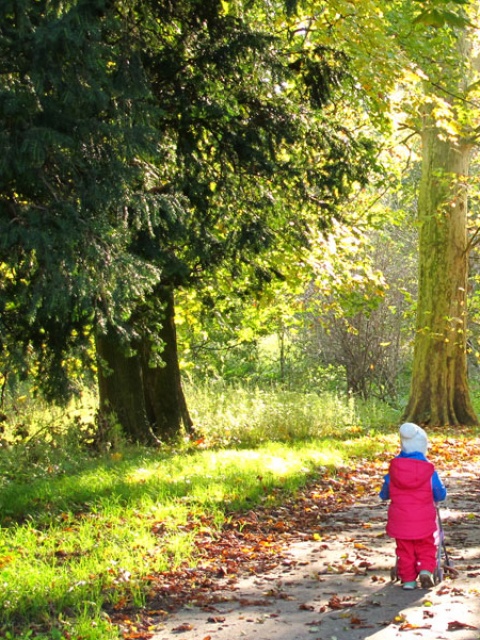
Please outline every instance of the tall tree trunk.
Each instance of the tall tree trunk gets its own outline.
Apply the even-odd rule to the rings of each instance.
[[[161,354],[163,366],[156,365],[152,366],[152,346],[148,339],[144,341],[141,351],[141,357],[147,413],[151,425],[156,436],[161,440],[169,440],[179,436],[183,425],[189,434],[193,432],[193,423],[189,414],[182,386],[178,357],[173,288],[165,286],[157,289],[156,294],[158,304],[163,306],[164,315],[159,337],[163,344],[163,350]]]
[[[112,330],[106,334],[99,334],[96,338],[96,343],[98,366],[99,408],[101,417],[109,419],[112,415],[119,422],[127,438],[132,441],[147,444],[153,442],[147,418],[147,414],[143,391],[143,376],[138,356],[125,356],[125,348],[119,342]]]
[[[479,423],[470,401],[467,378],[466,345],[466,305],[468,254],[466,231],[467,225],[467,196],[465,184],[468,172],[470,150],[467,146],[445,138],[438,129],[432,117],[427,115],[424,122],[422,173],[419,198],[419,287],[414,358],[410,398],[403,419],[427,425],[470,425]]]

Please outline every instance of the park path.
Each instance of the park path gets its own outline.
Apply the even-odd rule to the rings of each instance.
[[[316,535],[299,536],[277,557],[275,566],[269,570],[240,576],[221,585],[201,600],[174,611],[159,624],[151,636],[152,640],[242,640],[391,640],[395,638],[415,638],[430,640],[478,640],[480,635],[480,480],[474,464],[443,472],[442,477],[448,486],[449,496],[441,511],[448,553],[460,575],[454,579],[447,577],[433,589],[406,592],[389,579],[394,557],[394,542],[384,535],[386,507],[372,491],[336,512],[321,514]]]

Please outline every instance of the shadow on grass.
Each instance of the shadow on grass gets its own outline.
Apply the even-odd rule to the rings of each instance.
[[[4,486],[0,494],[0,526],[23,525],[27,520],[34,526],[46,526],[60,514],[67,513],[78,515],[106,508],[109,503],[113,506],[141,506],[145,499],[159,503],[170,503],[180,500],[201,506],[218,505],[224,511],[248,509],[271,489],[278,488],[291,492],[302,486],[319,466],[332,470],[340,464],[347,462],[349,458],[370,457],[378,454],[380,449],[389,447],[388,436],[384,444],[377,437],[360,433],[334,439],[326,438],[313,441],[278,443],[268,446],[224,448],[166,453],[134,450],[86,461],[83,469],[72,474],[57,475],[20,482],[11,481]]]
[[[12,554],[23,545],[14,535],[24,527],[34,533],[44,532],[39,541],[50,538],[61,541],[62,529],[74,536],[76,527],[88,514],[104,515],[96,525],[104,546],[114,542],[108,519],[124,518],[124,528],[132,529],[138,524],[137,517],[143,518],[146,531],[151,529],[156,517],[148,508],[156,504],[171,504],[173,512],[183,510],[200,520],[203,514],[217,513],[219,525],[229,512],[252,508],[273,496],[277,500],[283,495],[303,486],[313,474],[316,463],[313,459],[308,466],[289,468],[285,459],[289,447],[264,452],[250,449],[191,452],[148,455],[135,453],[129,458],[114,455],[107,459],[92,461],[80,472],[46,479],[36,479],[29,483],[9,483],[0,494],[0,521],[5,530],[10,529],[11,549],[5,547],[4,553]],[[141,577],[146,570],[139,565],[139,577],[132,575],[124,585],[121,574],[115,588],[118,593],[111,594],[112,575],[92,575],[86,582],[69,575],[69,563],[80,564],[88,561],[89,549],[64,555],[63,548],[51,543],[47,549],[36,549],[50,567],[58,570],[51,589],[44,582],[24,589],[10,569],[10,595],[6,602],[4,622],[10,631],[15,628],[15,638],[21,638],[17,629],[49,625],[41,621],[85,615],[98,616],[98,608],[112,595],[116,599],[124,592],[146,589]],[[169,526],[175,526],[174,518]],[[154,551],[160,553],[161,546]]]
[[[128,522],[128,509],[135,509],[142,518],[148,504],[162,503],[185,506],[190,512],[199,516],[203,513],[216,511],[224,515],[234,511],[249,510],[269,499],[280,500],[282,496],[304,486],[321,467],[325,473],[335,473],[335,468],[355,459],[389,457],[397,444],[395,428],[390,431],[352,434],[342,439],[327,438],[308,442],[295,442],[288,445],[277,443],[269,447],[245,448],[174,452],[134,452],[114,455],[109,457],[90,461],[81,472],[19,484],[12,482],[0,492],[0,521],[5,528],[21,528],[23,523],[40,530],[59,525],[66,513],[71,520],[86,514],[112,510],[125,516],[125,527],[136,527],[135,521]],[[109,592],[103,590],[104,576],[98,575],[88,584],[69,584],[66,579],[64,592],[58,590],[19,593],[7,614],[12,623],[31,624],[26,619],[30,616],[32,620],[76,616],[81,613],[95,616]],[[129,584],[117,584],[118,591],[138,588],[132,579]],[[109,531],[107,527],[100,535],[105,535],[107,544]],[[289,455],[298,462],[291,463]],[[59,561],[59,572],[64,570]]]

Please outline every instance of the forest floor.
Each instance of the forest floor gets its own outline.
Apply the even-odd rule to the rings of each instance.
[[[334,478],[327,474],[311,483],[303,492],[280,506],[263,508],[233,517],[220,536],[212,537],[207,527],[204,539],[197,541],[205,556],[196,569],[185,568],[152,578],[151,600],[140,615],[125,611],[110,614],[113,621],[119,625],[125,638],[149,638],[155,640],[238,640],[245,638],[256,640],[381,640],[410,637],[432,640],[478,640],[480,635],[480,482],[478,472],[479,440],[463,451],[456,461],[444,459],[445,464],[437,468],[448,489],[448,498],[440,509],[450,563],[459,572],[455,577],[445,573],[441,582],[429,590],[404,591],[390,576],[394,560],[394,542],[385,535],[387,506],[378,499],[378,465],[363,461],[356,469],[339,469]]]

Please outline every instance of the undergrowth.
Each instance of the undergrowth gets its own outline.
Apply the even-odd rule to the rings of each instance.
[[[5,430],[0,449],[0,585],[0,637],[21,640],[29,638],[63,640],[109,640],[120,637],[118,629],[111,623],[106,611],[115,606],[143,607],[148,591],[147,575],[187,565],[194,565],[197,557],[196,536],[208,526],[214,536],[235,512],[270,503],[298,490],[318,471],[331,473],[355,459],[373,458],[395,448],[398,416],[391,408],[372,403],[359,404],[348,398],[268,392],[209,388],[189,390],[189,401],[199,433],[196,441],[184,440],[175,447],[152,449],[128,446],[114,430],[99,448],[91,445],[92,404],[79,405],[62,414],[33,405],[18,413]],[[23,437],[18,434],[21,422]]]

